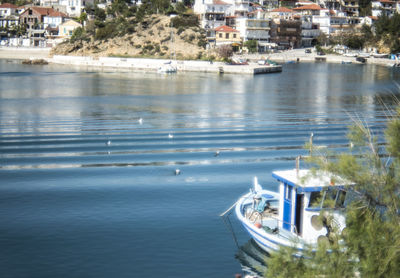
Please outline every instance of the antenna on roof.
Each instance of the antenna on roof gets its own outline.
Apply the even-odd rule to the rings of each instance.
[[[299,177],[299,173],[300,163],[301,156],[300,155],[296,157],[296,174],[297,178]]]

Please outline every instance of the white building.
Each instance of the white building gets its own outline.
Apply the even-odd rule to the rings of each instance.
[[[0,27],[4,27],[4,28],[18,25],[19,23],[19,19],[17,11],[17,6],[7,3],[5,3],[0,5]]]
[[[43,24],[45,29],[49,27],[52,28],[56,28],[61,24],[62,24],[67,17],[67,15],[62,13],[58,11],[53,11],[43,17]]]
[[[40,6],[45,7],[51,7],[59,4],[59,0],[40,0]]]
[[[247,17],[247,15],[250,11],[250,1],[246,0],[224,0],[229,4],[230,4],[228,12],[231,16],[243,17]]]
[[[5,3],[0,5],[0,17],[7,17],[12,15],[16,15],[17,13],[17,8],[19,8],[15,5],[7,3]]]
[[[320,31],[329,36],[330,34],[330,18],[332,14],[331,14],[330,10],[326,9],[322,9],[321,11],[320,9],[320,15],[316,15],[312,16],[312,21],[314,24],[318,24],[319,26]]]
[[[372,10],[372,16],[376,16],[377,17],[381,15],[383,13],[387,16],[391,17],[396,11],[397,7],[396,1],[382,0],[378,0],[380,1],[373,1],[371,2]]]
[[[94,0],[59,0],[59,5],[65,7],[65,10],[68,15],[72,17],[79,17],[84,10],[87,4],[88,5],[94,5]]]
[[[230,4],[220,0],[196,0],[193,8],[194,12],[199,15],[200,19],[200,24],[202,28],[207,29],[214,29],[221,26],[225,25],[225,17]]]
[[[59,25],[59,36],[62,37],[71,37],[73,33],[73,31],[77,28],[82,27],[82,24],[79,23],[73,20],[69,20]]]
[[[254,40],[258,41],[259,50],[263,52],[268,45],[270,41],[271,19],[253,18],[246,18],[242,17],[236,19],[236,29],[240,32],[240,36],[244,42],[250,40]]]

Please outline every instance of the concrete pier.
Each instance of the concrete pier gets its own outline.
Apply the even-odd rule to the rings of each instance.
[[[55,55],[54,57],[46,59],[48,62],[58,64],[63,64],[88,67],[103,68],[110,68],[136,71],[157,71],[163,64],[171,62],[176,67],[178,72],[199,72],[225,74],[248,74],[253,75],[257,74],[276,73],[282,71],[282,66],[278,65],[259,65],[256,63],[252,63],[248,65],[231,65],[221,62],[199,61],[174,61],[163,59],[152,59],[130,58],[104,57],[97,57],[69,56]]]

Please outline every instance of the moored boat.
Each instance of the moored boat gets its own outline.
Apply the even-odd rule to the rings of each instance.
[[[250,235],[261,248],[268,252],[275,251],[284,246],[294,246],[298,251],[298,256],[309,246],[316,247],[318,242],[329,240],[329,235],[332,231],[332,224],[327,225],[320,213],[323,209],[325,216],[330,215],[337,231],[343,231],[345,224],[344,209],[348,200],[344,182],[340,184],[334,184],[340,179],[328,174],[316,176],[308,170],[296,170],[276,171],[271,175],[279,182],[279,193],[263,189],[255,177],[254,187],[237,201],[235,208],[236,216]]]
[[[177,67],[173,65],[171,61],[169,62],[167,62],[163,64],[163,65],[159,67],[157,71],[159,72],[157,73],[165,73],[163,74],[172,73],[176,73],[177,71]]]

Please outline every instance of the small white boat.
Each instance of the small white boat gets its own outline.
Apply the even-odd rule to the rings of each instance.
[[[177,67],[173,65],[172,66],[172,62],[168,62],[166,63],[165,63],[161,66],[158,68],[157,72],[160,73],[165,73],[163,74],[172,73],[176,73],[177,71]]]
[[[263,189],[255,177],[254,186],[250,192],[244,195],[236,202],[235,209],[236,216],[250,235],[261,248],[268,252],[277,250],[282,246],[294,246],[299,252],[295,255],[300,255],[307,245],[315,247],[319,241],[328,241],[332,226],[326,224],[319,215],[321,210],[333,217],[333,222],[340,233],[345,227],[344,210],[348,197],[343,185],[332,184],[340,179],[327,174],[318,177],[312,176],[310,170],[295,170],[276,171],[271,175],[279,182],[279,193]]]
[[[371,55],[375,58],[388,58],[389,54],[379,53],[375,53]]]

